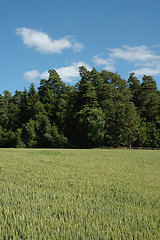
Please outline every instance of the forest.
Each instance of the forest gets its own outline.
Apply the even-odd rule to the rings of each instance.
[[[15,91],[14,95],[7,90],[0,94],[0,147],[5,148],[10,147],[25,148],[74,148],[119,147],[160,148],[160,92],[157,87],[156,82],[152,76],[144,75],[140,81],[132,72],[127,80],[122,79],[119,74],[104,70],[98,71],[94,68],[90,71],[83,66],[79,68],[80,80],[74,85],[67,85],[60,77],[55,69],[49,71],[49,78],[41,80],[39,86],[36,91],[34,84],[31,84],[28,90],[19,91]]]

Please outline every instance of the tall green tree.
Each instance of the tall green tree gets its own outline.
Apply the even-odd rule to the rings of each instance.
[[[7,111],[7,106],[5,100],[5,99],[0,93],[0,124],[2,127],[6,127],[7,124],[9,119],[8,120]]]
[[[141,116],[147,120],[147,121],[151,122],[155,121],[156,118],[159,114],[159,96],[157,86],[155,81],[152,76],[148,76],[144,75],[142,79],[141,90],[141,95],[140,93],[141,101]]]
[[[58,74],[55,69],[49,71],[49,76],[48,80],[41,80],[40,86],[39,89],[40,100],[42,101],[44,105],[49,117],[52,124],[56,123],[56,124],[60,130],[60,128],[62,129],[65,122],[65,116],[67,111],[67,107],[68,95],[67,88],[64,82],[63,82]]]
[[[29,115],[28,108],[28,93],[26,88],[25,88],[20,97],[19,107],[20,111],[20,113],[19,111],[21,124],[22,125],[28,122],[30,117]]]
[[[39,97],[40,95],[40,100],[44,105],[46,112],[50,119],[52,118],[52,106],[54,103],[53,99],[49,86],[49,84],[47,84],[47,80],[43,79],[42,79],[40,83],[40,85],[38,89]]]
[[[79,109],[81,109],[85,107],[97,107],[98,105],[96,90],[95,86],[93,84],[91,79],[91,75],[90,71],[88,71],[86,67],[83,66],[79,68],[79,71],[81,79],[77,85],[78,93],[78,101]]]
[[[128,85],[126,81],[122,79],[121,78],[118,74],[119,73],[114,73],[104,70],[102,71],[101,72],[101,76],[103,80],[100,85],[99,87],[99,91],[98,95],[100,96],[99,99],[100,99],[99,103],[102,108],[104,113],[105,113],[105,134],[104,141],[106,146],[118,146],[120,143],[120,129],[123,128],[123,125],[118,123],[118,119],[121,120],[124,118],[125,114],[125,105],[130,102],[131,97],[131,93],[128,87]]]
[[[103,111],[99,108],[93,108],[85,107],[80,111],[78,113],[78,125],[77,123],[78,131],[77,142],[79,146],[86,147],[94,147],[103,146],[104,134],[105,133],[104,130],[105,119]]]
[[[136,74],[132,72],[129,77],[128,79],[129,87],[131,91],[132,95],[131,100],[134,104],[138,110],[139,110],[141,103],[141,95],[140,97],[141,89],[141,85],[140,80],[134,75]]]
[[[118,139],[119,137],[119,143],[122,145],[127,146],[131,149],[134,142],[136,142],[137,139],[139,134],[140,128],[140,118],[136,110],[136,109],[135,105],[131,102],[129,102],[124,105],[123,104],[124,109],[121,108],[117,120],[117,126],[119,123],[119,134]]]
[[[94,75],[84,67],[83,66],[79,68],[79,70],[81,79],[79,83],[77,85],[77,107],[76,120],[75,122],[77,127],[76,132],[76,137],[75,135],[76,141],[78,146],[88,147],[102,145],[104,135],[103,131],[104,125],[104,117],[103,112],[99,107],[96,90],[96,86],[94,86],[94,82],[93,80],[94,76],[91,75]]]
[[[39,96],[35,89],[34,84],[31,84],[31,85],[28,92],[27,108],[28,114],[29,119],[35,119],[36,111],[37,113],[36,104],[39,100]]]
[[[63,135],[64,134],[59,132],[57,127],[55,126],[57,125],[51,125],[51,124],[48,117],[46,115],[40,114],[36,116],[36,122],[35,131],[37,135],[37,146],[40,147],[52,148],[51,147],[57,148],[61,148],[66,147],[67,143],[67,138]]]
[[[98,72],[95,68],[89,70],[83,66],[79,68],[80,80],[75,86],[66,85],[61,79],[55,69],[49,71],[49,75],[48,79],[42,79],[37,92],[33,84],[30,85],[29,90],[20,91],[16,91],[13,96],[9,91],[4,91],[4,96],[0,95],[0,147],[83,147],[116,146],[127,146],[131,148],[132,146],[149,147],[160,147],[160,91],[158,91],[156,83],[153,77],[144,75],[141,83],[134,73],[130,74],[128,81],[122,79],[120,75],[104,70]]]

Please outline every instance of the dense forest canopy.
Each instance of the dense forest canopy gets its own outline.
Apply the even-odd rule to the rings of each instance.
[[[141,82],[132,72],[127,81],[121,78],[119,74],[103,70],[99,73],[94,67],[90,72],[83,66],[79,68],[80,80],[75,86],[66,85],[54,69],[49,71],[49,78],[41,80],[37,91],[32,83],[29,90],[17,91],[12,95],[9,91],[5,90],[2,96],[0,93],[0,147],[12,147],[67,148],[81,148],[104,147],[112,146],[113,147],[125,146],[130,147],[145,147],[160,148],[160,91],[158,91],[156,83],[152,76],[148,76],[144,75]]]

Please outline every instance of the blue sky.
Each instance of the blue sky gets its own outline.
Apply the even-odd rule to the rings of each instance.
[[[79,80],[78,67],[84,64],[89,70],[94,67],[99,70],[104,69],[119,73],[123,79],[128,79],[130,72],[134,71],[140,80],[144,74],[153,76],[157,83],[158,88],[160,89],[160,30],[159,32],[160,16],[159,12],[160,6],[160,1],[153,0],[149,1],[145,0],[0,0],[0,94],[5,90],[9,90],[12,94],[17,90],[23,90],[25,86],[27,90],[32,82],[38,87],[41,79],[48,77],[48,70],[55,68],[65,83],[74,84]]]

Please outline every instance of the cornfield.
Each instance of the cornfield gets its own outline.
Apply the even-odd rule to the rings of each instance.
[[[5,240],[14,240],[23,239],[27,240],[58,239],[87,239],[104,240],[111,239],[115,240],[124,239],[128,240],[133,239],[150,239],[148,240],[160,239],[160,151],[130,150],[116,150],[94,149],[89,150],[49,149],[0,149],[0,239]]]

